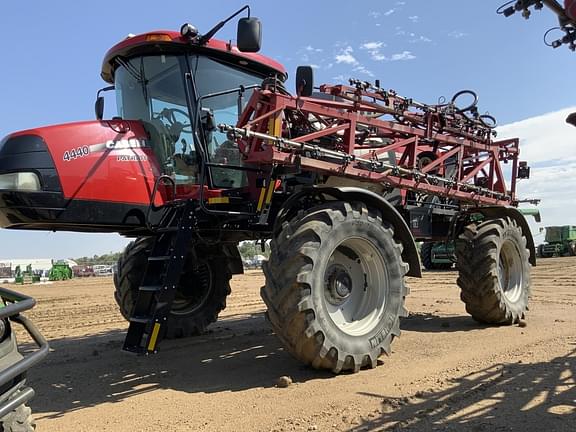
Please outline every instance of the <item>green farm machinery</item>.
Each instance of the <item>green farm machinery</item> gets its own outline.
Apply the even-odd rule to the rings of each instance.
[[[26,270],[21,270],[20,266],[15,267],[15,283],[20,284],[30,284],[40,282],[40,275],[36,274],[32,269],[32,265],[30,263],[26,268]]]
[[[455,248],[454,241],[445,241],[430,242],[426,242],[421,245],[420,254],[421,262],[425,269],[430,270],[448,270],[452,268],[456,261]],[[533,216],[536,222],[541,222],[541,218],[539,209],[531,207],[525,208],[518,208],[518,211],[525,216]],[[576,243],[573,241],[576,240],[576,234],[572,234],[572,247],[576,249]],[[540,256],[542,256],[540,249],[539,250]]]
[[[554,226],[546,227],[545,243],[539,245],[538,250],[539,256],[543,258],[547,258],[555,256],[576,256],[576,226],[565,225],[567,226]]]
[[[48,276],[50,281],[54,281],[67,280],[73,278],[73,272],[69,264],[65,261],[57,261],[53,263]]]
[[[448,242],[427,242],[422,244],[420,251],[420,255],[423,266],[428,270],[450,270],[455,262],[455,251],[454,242],[450,241]]]

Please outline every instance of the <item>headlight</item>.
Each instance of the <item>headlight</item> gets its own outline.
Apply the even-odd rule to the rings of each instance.
[[[4,174],[0,175],[0,189],[8,190],[27,191],[40,191],[41,189],[40,182],[38,177],[35,173],[29,172],[19,172],[17,173],[12,173]]]

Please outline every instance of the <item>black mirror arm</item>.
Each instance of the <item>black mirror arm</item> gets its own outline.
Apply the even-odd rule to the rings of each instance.
[[[111,86],[109,86],[99,89],[97,93],[97,98],[100,97],[102,92],[111,91],[111,90],[115,90],[115,86],[113,85]]]
[[[200,37],[199,42],[198,40],[199,45],[203,45],[207,43],[224,25],[242,12],[247,9],[248,11],[248,19],[250,16],[250,9],[249,5],[246,5],[240,9],[232,15],[220,22],[210,30],[204,35]]]

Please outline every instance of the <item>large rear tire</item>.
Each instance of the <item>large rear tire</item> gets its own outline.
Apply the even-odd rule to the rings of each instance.
[[[226,306],[226,298],[231,292],[229,282],[231,278],[231,274],[225,254],[220,247],[199,247],[197,254],[199,261],[195,272],[191,261],[192,255],[188,256],[178,285],[175,299],[168,319],[165,337],[169,339],[192,336],[202,334],[206,329],[208,325],[216,321],[219,314]],[[145,272],[148,258],[154,244],[154,239],[150,237],[141,237],[128,245],[118,260],[117,271],[114,276],[115,292],[115,298],[125,319],[129,320],[137,297],[139,287]]]
[[[526,247],[527,242],[516,222],[508,218],[486,220],[478,225],[468,225],[456,241],[456,265],[459,271],[457,282],[461,290],[461,299],[465,303],[467,312],[476,320],[483,323],[498,324],[513,324],[523,318],[528,307],[530,291],[530,275],[529,252]]]
[[[403,279],[409,267],[401,259],[402,246],[395,240],[392,227],[382,220],[378,212],[358,202],[348,203],[336,201],[317,206],[287,222],[278,236],[271,241],[271,257],[263,266],[267,282],[260,292],[268,308],[267,315],[275,332],[289,351],[302,362],[315,368],[331,370],[336,373],[343,371],[357,371],[363,367],[375,367],[379,356],[384,353],[389,354],[391,341],[400,334],[399,317],[405,316],[404,299],[407,292]]]

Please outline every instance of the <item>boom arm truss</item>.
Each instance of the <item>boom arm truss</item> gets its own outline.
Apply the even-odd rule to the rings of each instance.
[[[435,105],[426,105],[401,96],[391,90],[387,91],[365,82],[350,79],[351,85],[322,85],[316,97],[294,97],[277,88],[267,88],[255,91],[236,126],[220,125],[238,143],[246,164],[260,166],[281,166],[292,172],[313,172],[333,176],[342,176],[364,181],[383,184],[395,188],[451,198],[475,205],[515,205],[516,176],[518,169],[519,139],[493,141],[495,121],[490,115],[478,116],[475,93],[464,91],[474,96],[474,102],[464,109],[457,107],[455,101],[460,91],[451,102]],[[510,186],[508,190],[502,163],[511,162]]]

